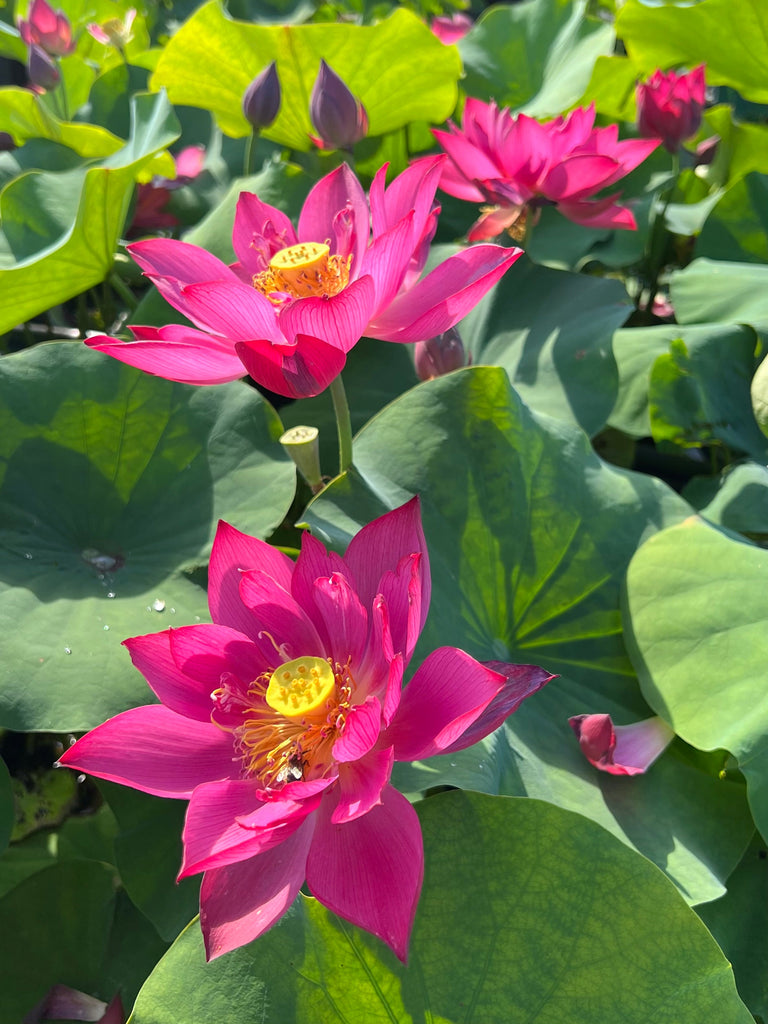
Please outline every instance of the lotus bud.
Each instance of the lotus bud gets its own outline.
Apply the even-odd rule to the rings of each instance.
[[[324,148],[349,150],[368,133],[368,118],[363,104],[352,93],[344,82],[329,66],[325,61],[321,59],[321,66],[314,84],[310,100],[310,114],[312,122],[319,136],[319,144]]]
[[[443,333],[427,340],[416,343],[414,347],[414,354],[416,373],[422,382],[451,372],[467,364],[464,346],[459,331],[454,326]]]
[[[51,91],[59,85],[61,76],[55,61],[39,46],[34,44],[30,47],[27,64],[27,69],[30,85],[35,92]]]
[[[68,55],[74,52],[76,45],[72,38],[71,24],[65,14],[60,10],[56,11],[44,0],[32,0],[28,19],[18,19],[18,28],[22,39],[29,47],[38,46],[50,56],[58,57]]]
[[[660,138],[667,150],[673,153],[679,150],[683,142],[696,134],[701,123],[705,100],[705,70],[703,64],[687,74],[678,75],[673,70],[666,74],[658,69],[646,83],[638,85],[636,92],[638,129],[641,136],[648,138]]]
[[[247,88],[243,96],[242,107],[244,115],[254,130],[258,132],[272,124],[277,116],[281,102],[281,89],[275,61],[273,61],[256,76]]]
[[[0,131],[0,152],[10,152],[18,148],[13,137],[8,132]]]

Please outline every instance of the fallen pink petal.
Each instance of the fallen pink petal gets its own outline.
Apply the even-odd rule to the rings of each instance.
[[[600,770],[613,775],[635,775],[645,773],[671,742],[675,735],[674,731],[658,716],[625,726],[615,726],[609,714],[584,714],[569,718],[569,723],[577,738],[583,754],[592,765]]]

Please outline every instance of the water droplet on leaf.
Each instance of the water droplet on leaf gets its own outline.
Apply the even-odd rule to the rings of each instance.
[[[161,612],[165,610],[165,601],[158,598],[153,601],[152,605],[152,609],[157,612]]]

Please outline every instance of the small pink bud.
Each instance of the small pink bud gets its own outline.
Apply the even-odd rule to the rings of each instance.
[[[320,70],[314,84],[310,100],[310,116],[323,148],[349,150],[368,133],[368,118],[363,104],[352,93],[344,82],[329,66],[325,61],[321,60]]]
[[[270,126],[277,116],[281,102],[281,89],[275,61],[273,61],[256,76],[247,88],[243,96],[242,107],[244,115],[255,131],[259,131]]]
[[[705,87],[704,64],[687,74],[679,75],[672,71],[666,74],[658,69],[646,83],[639,84],[636,91],[638,128],[640,135],[646,138],[660,138],[669,152],[677,152],[684,141],[696,134],[701,123],[705,100]]]
[[[28,13],[28,19],[18,19],[18,28],[22,39],[29,47],[38,46],[50,56],[58,57],[68,55],[74,52],[76,45],[72,38],[71,23],[62,11],[56,11],[44,0],[33,0]]]
[[[456,327],[452,327],[443,333],[427,340],[415,343],[414,354],[416,373],[420,380],[425,381],[448,373],[467,365],[464,346],[460,334]]]
[[[59,85],[60,79],[60,72],[55,62],[42,47],[34,44],[30,47],[28,56],[27,67],[29,82],[34,91],[39,92],[51,91]]]
[[[582,753],[593,766],[607,773],[617,775],[634,775],[644,773],[666,748],[675,736],[674,731],[658,716],[625,726],[614,726],[610,714],[583,714],[569,718],[569,724],[578,738]]]

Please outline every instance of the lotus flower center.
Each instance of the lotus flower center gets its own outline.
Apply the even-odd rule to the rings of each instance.
[[[267,269],[253,276],[253,286],[264,294],[275,304],[282,304],[287,300],[312,296],[330,297],[342,290],[349,283],[349,272],[352,256],[331,255],[329,245],[315,242],[303,242],[281,249],[271,257]]]
[[[326,660],[316,657],[305,657],[286,662],[277,668],[270,677],[265,697],[266,703],[274,710],[289,719],[304,718],[318,711],[325,711],[327,703],[334,693],[336,684],[335,674],[331,666]]]

